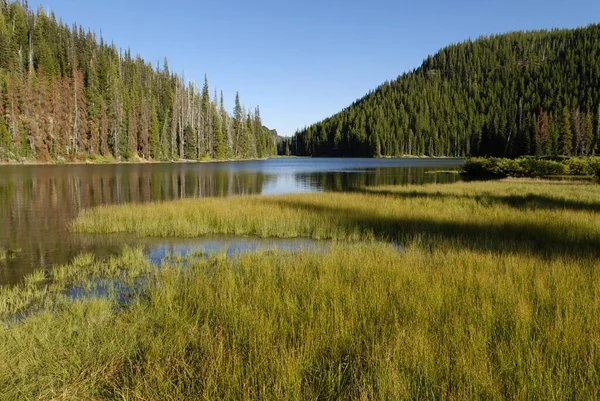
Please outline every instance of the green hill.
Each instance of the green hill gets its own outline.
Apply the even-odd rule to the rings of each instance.
[[[91,158],[125,160],[150,159],[154,160],[248,158],[262,157],[276,153],[276,145],[269,130],[263,129],[259,110],[245,111],[236,96],[236,107],[232,117],[223,109],[223,95],[217,100],[217,93],[211,94],[206,79],[203,89],[184,82],[182,77],[170,71],[166,59],[161,67],[154,67],[129,51],[124,51],[76,25],[70,27],[40,9],[35,13],[19,2],[0,1],[0,160],[77,160]]]
[[[291,148],[297,155],[330,156],[397,156],[401,155],[462,156],[585,155],[598,153],[600,116],[600,24],[578,29],[508,33],[448,46],[435,55],[427,58],[419,68],[383,85],[334,116],[297,132],[292,139]]]

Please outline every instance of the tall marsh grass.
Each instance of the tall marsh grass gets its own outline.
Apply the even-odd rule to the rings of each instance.
[[[370,188],[361,193],[331,193],[276,196],[257,196],[216,199],[184,200],[172,202],[140,205],[106,206],[83,212],[74,223],[73,228],[76,232],[95,233],[131,233],[141,236],[174,237],[194,237],[213,234],[242,235],[265,237],[303,237],[349,241],[368,240],[394,241],[403,244],[420,237],[424,246],[439,247],[446,243],[470,249],[506,252],[532,253],[547,256],[600,256],[600,225],[597,220],[600,209],[600,187],[595,185],[516,181],[478,182],[438,185]]]
[[[417,241],[401,253],[390,244],[339,245],[324,253],[301,253],[269,252],[243,255],[232,259],[215,257],[168,265],[153,273],[158,284],[127,309],[117,312],[114,299],[91,299],[67,303],[53,311],[37,313],[19,324],[0,329],[0,386],[6,399],[138,399],[142,400],[235,399],[290,400],[361,399],[597,399],[600,395],[600,295],[599,267],[591,259],[576,263],[557,260],[542,264],[536,256],[508,255],[500,258],[496,253],[446,248],[426,251]]]
[[[214,233],[269,236],[327,238],[340,241],[324,251],[267,251],[228,257],[220,255],[168,258],[159,269],[151,269],[138,251],[126,250],[110,264],[85,255],[45,275],[34,273],[11,297],[27,299],[28,291],[56,292],[48,282],[83,282],[89,277],[145,276],[150,284],[124,309],[114,291],[102,298],[68,299],[35,310],[17,323],[0,318],[0,388],[5,399],[100,399],[147,400],[232,399],[253,400],[524,399],[600,399],[600,224],[600,187],[589,184],[512,181],[405,187],[381,187],[348,194],[322,194],[190,200],[148,205],[104,207],[84,212],[73,225],[75,231],[100,233],[121,232],[158,236],[193,236]],[[5,311],[24,310],[9,303]],[[0,308],[5,297],[0,290]]]
[[[0,286],[0,319],[10,320],[43,309],[51,310],[58,304],[69,301],[69,296],[65,297],[67,290],[76,286],[85,286],[92,296],[95,287],[106,286],[107,279],[110,284],[116,279],[125,285],[129,284],[133,285],[136,279],[145,275],[150,271],[151,265],[141,249],[124,248],[121,254],[102,261],[96,260],[93,254],[83,254],[76,256],[70,264],[57,266],[48,272],[38,270],[26,276],[22,284],[15,286]]]

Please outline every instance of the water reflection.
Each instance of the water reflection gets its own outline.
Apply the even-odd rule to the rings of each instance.
[[[182,164],[114,165],[49,166],[0,166],[0,248],[22,250],[14,257],[0,260],[0,284],[14,283],[33,270],[67,262],[80,251],[90,251],[102,256],[118,252],[124,243],[135,242],[126,238],[117,239],[94,236],[72,235],[68,233],[68,224],[83,209],[105,204],[136,203],[199,197],[324,191],[347,191],[365,186],[438,182],[453,182],[461,178],[455,174],[430,174],[432,169],[459,168],[460,160],[416,160],[406,159],[386,160],[364,159],[273,159],[264,161],[228,163]]]
[[[270,238],[240,237],[226,237],[216,236],[216,237],[193,239],[164,239],[160,240],[152,239],[147,239],[143,240],[143,246],[148,252],[150,260],[156,265],[161,265],[164,258],[170,255],[185,256],[191,253],[202,253],[206,254],[223,252],[229,256],[236,255],[248,252],[275,250],[275,249],[296,252],[300,250],[307,249],[318,251],[326,249],[330,243],[326,241],[318,241],[302,238],[292,239]]]
[[[298,186],[310,188],[316,188],[327,191],[351,191],[360,189],[369,186],[396,185],[401,185],[433,183],[450,183],[461,179],[461,176],[457,174],[439,173],[432,173],[432,170],[421,168],[374,168],[374,169],[345,172],[338,172],[330,173],[326,172],[312,173],[301,173],[294,176]]]

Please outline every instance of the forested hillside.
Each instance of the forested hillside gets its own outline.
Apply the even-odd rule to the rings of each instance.
[[[170,71],[166,59],[163,65],[154,67],[139,56],[132,56],[130,50],[123,51],[79,26],[70,27],[42,10],[33,13],[24,3],[0,0],[0,160],[76,160],[91,158],[126,160],[151,159],[155,160],[248,158],[263,157],[276,153],[275,141],[269,130],[263,128],[258,107],[247,111],[242,107],[238,94],[232,117],[223,107],[223,94],[211,93],[206,79],[202,88],[184,82],[183,77]]]
[[[327,156],[391,156],[406,155],[459,156],[588,155],[599,152],[600,108],[600,24],[578,29],[510,33],[452,45],[427,58],[421,67],[381,86],[338,114],[296,133],[290,144],[293,153],[300,155]]]

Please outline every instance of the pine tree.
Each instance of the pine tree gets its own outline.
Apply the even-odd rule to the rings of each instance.
[[[11,158],[12,154],[11,150],[12,148],[12,142],[10,134],[3,115],[0,115],[0,160],[4,159],[5,160]]]
[[[99,80],[95,60],[92,60],[87,66],[85,89],[86,106],[88,115],[88,129],[89,145],[88,149],[89,153],[93,155],[99,152],[100,140],[100,131],[101,103],[101,98],[99,84]]]
[[[215,145],[213,129],[212,130],[213,122],[213,118],[211,115],[211,108],[209,90],[209,86],[207,76],[205,75],[204,83],[202,93],[201,107],[202,123],[202,129],[204,140],[203,139],[204,155],[202,156],[209,156],[214,159],[214,151]]]
[[[537,150],[536,155],[540,156],[546,154],[551,154],[551,148],[549,138],[549,116],[545,111],[541,111],[537,120],[536,131],[536,148]]]
[[[226,145],[224,137],[222,130],[222,124],[221,117],[215,108],[214,112],[212,113],[213,117],[213,122],[215,141],[215,152],[214,158],[218,160],[224,160],[227,156]]]
[[[420,67],[380,86],[339,113],[298,131],[294,137],[298,154],[314,156],[329,153],[344,156],[369,156],[376,153],[377,142],[382,155],[409,154],[494,156],[530,154],[557,154],[568,150],[570,154],[585,154],[597,149],[600,139],[595,113],[600,103],[600,92],[592,90],[594,82],[598,81],[593,57],[589,56],[600,52],[600,24],[574,30],[520,32],[491,36],[448,46],[426,60]],[[594,113],[594,146],[586,144],[589,127],[587,113]],[[563,108],[573,112],[569,117],[570,128],[563,127]],[[328,146],[320,136],[322,124],[326,130]],[[572,143],[565,148],[564,135],[570,136]],[[548,117],[541,120],[542,132],[537,125],[542,112]]]
[[[577,156],[581,154],[584,140],[584,135],[583,122],[582,115],[578,107],[572,110],[571,118],[571,128],[573,138],[572,141],[572,152]]]
[[[72,84],[72,105],[71,118],[72,124],[70,154],[73,155],[80,152],[85,152],[87,149],[87,120],[86,101],[84,91],[84,82],[83,73],[77,68],[75,63],[74,66]]]
[[[560,129],[559,138],[559,150],[560,154],[568,156],[572,154],[573,145],[573,135],[571,125],[571,117],[569,112],[567,108],[565,107],[562,112]]]
[[[243,157],[242,144],[245,140],[243,139],[244,133],[244,125],[243,123],[244,113],[240,102],[239,93],[236,92],[235,103],[233,115],[233,141],[234,157]]]
[[[109,124],[107,114],[107,108],[106,103],[103,99],[101,105],[100,130],[100,138],[101,154],[106,157],[106,156],[110,156],[109,140],[108,136]]]
[[[216,97],[211,104],[208,94],[208,78],[201,92],[191,83],[186,84],[183,76],[171,73],[166,58],[162,68],[149,65],[138,56],[132,57],[131,50],[121,51],[113,44],[108,44],[101,38],[77,25],[68,26],[45,14],[41,8],[34,12],[28,8],[27,2],[0,2],[0,138],[2,149],[0,159],[23,157],[45,159],[66,157],[71,159],[98,154],[116,159],[141,157],[159,159],[242,156],[241,143],[245,144],[244,155],[253,155],[257,152],[246,145],[264,147],[263,138],[246,137],[245,133],[258,132],[255,126],[248,126],[238,97],[238,117],[233,123],[222,105],[218,109]]]
[[[197,153],[200,149],[196,146],[197,142],[197,138],[196,133],[190,125],[186,125],[183,131],[184,145],[184,159],[189,160],[199,160],[201,156]]]
[[[592,117],[592,113],[586,113],[584,123],[583,130],[583,134],[582,155],[588,155],[592,154],[593,141],[594,137],[594,130]]]
[[[154,160],[162,160],[164,156],[162,147],[160,141],[160,125],[158,115],[157,105],[156,98],[153,97],[152,101],[151,110],[151,129],[149,141],[150,142],[151,156]]]
[[[290,145],[289,141],[286,140],[285,143],[285,148],[284,153],[286,156],[290,156],[291,154]]]
[[[256,157],[261,158],[261,159],[267,156],[267,140],[262,124],[262,120],[260,114],[260,110],[258,106],[255,109],[253,124],[254,128],[253,130],[255,136],[256,152],[255,150]]]
[[[248,114],[244,113],[245,117],[246,115],[245,122],[243,125],[244,130],[242,136],[242,157],[245,159],[251,159],[257,157],[256,153],[256,149],[254,127],[253,116],[249,109],[247,113]]]

